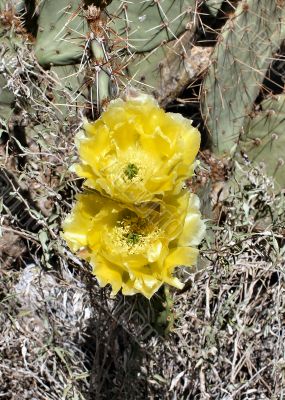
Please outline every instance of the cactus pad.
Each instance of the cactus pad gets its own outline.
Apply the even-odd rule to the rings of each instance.
[[[14,96],[6,87],[7,82],[3,75],[0,75],[0,124],[6,125],[6,123],[10,117],[13,111],[11,107],[14,100]]]
[[[264,164],[267,174],[274,177],[277,183],[283,188],[285,188],[285,95],[281,95],[265,100],[261,103],[261,111],[251,118],[249,118],[246,126],[245,133],[241,138],[239,147],[244,151],[245,151],[251,161]]]
[[[240,2],[234,14],[230,16],[219,37],[212,59],[212,63],[205,81],[202,102],[202,111],[205,117],[206,124],[212,137],[214,151],[221,153],[228,152],[235,148],[246,117],[252,109],[252,105],[258,94],[273,54],[279,47],[284,35],[282,31],[282,19],[285,14],[285,9],[279,6],[276,1],[260,0],[261,1],[249,0]]]
[[[82,7],[80,1],[62,0],[44,0],[39,7],[39,12],[38,31],[36,41],[35,54],[40,64],[44,66],[55,65],[67,65],[77,63],[81,58],[84,51],[84,47],[87,33],[89,30],[88,24],[83,15]]]
[[[192,32],[186,32],[183,38],[179,41],[174,40],[159,47],[154,51],[146,53],[140,53],[134,56],[131,63],[128,67],[128,73],[132,85],[137,87],[153,95],[157,98],[161,106],[165,106],[176,98],[190,82],[194,77],[198,76],[200,72],[208,67],[210,55],[212,49],[208,47],[196,47],[191,45]]]
[[[116,33],[117,41],[120,40],[122,46],[131,52],[144,52],[152,50],[158,46],[164,41],[169,41],[176,38],[180,34],[188,28],[190,28],[189,23],[191,19],[191,14],[196,12],[196,0],[150,0],[136,1],[132,2],[120,0],[121,1],[114,1],[107,7],[107,11],[111,18],[109,26]]]

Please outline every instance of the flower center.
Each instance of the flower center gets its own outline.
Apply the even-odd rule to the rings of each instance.
[[[129,232],[131,233],[128,233],[126,238],[127,242],[131,245],[137,244],[140,240],[140,238],[142,235],[138,233],[133,232]]]
[[[151,156],[139,148],[130,148],[129,150],[121,154],[118,160],[118,163],[113,163],[111,172],[118,177],[115,184],[118,189],[122,190],[122,185],[124,185],[126,190],[130,187],[134,187],[143,185],[153,174],[156,167]]]
[[[125,167],[124,173],[127,177],[130,181],[131,180],[138,175],[139,169],[136,164],[132,163],[129,163],[126,168]]]
[[[113,243],[114,247],[120,248],[120,251],[128,252],[129,254],[133,254],[144,253],[146,248],[151,245],[153,241],[157,239],[160,233],[160,229],[152,223],[145,219],[140,218],[136,216],[134,217],[127,217],[117,222],[117,226],[114,227],[111,233],[111,239]]]

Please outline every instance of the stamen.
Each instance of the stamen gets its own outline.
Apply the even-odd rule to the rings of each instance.
[[[160,229],[148,221],[137,217],[127,217],[117,222],[117,226],[112,230],[111,237],[113,242],[115,246],[121,248],[121,250],[134,254],[143,253],[148,246],[155,240],[159,237],[160,233]]]

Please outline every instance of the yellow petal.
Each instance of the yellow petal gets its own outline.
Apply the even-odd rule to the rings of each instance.
[[[87,179],[85,185],[94,188],[103,194],[111,197],[120,202],[131,204],[153,201],[170,193],[178,193],[184,182],[193,172],[192,164],[199,149],[200,141],[200,135],[197,129],[192,126],[190,121],[176,114],[167,113],[161,109],[151,96],[145,95],[125,101],[118,99],[111,102],[107,109],[95,123],[84,123],[85,133],[80,132],[77,136],[76,142],[78,147],[82,166],[76,168],[78,175]],[[130,178],[125,172],[126,167],[134,165],[137,170],[136,174]]]
[[[179,246],[195,246],[199,245],[205,234],[206,227],[199,214],[187,214],[184,226],[182,233],[179,238],[178,243]]]
[[[92,169],[90,165],[82,164],[75,164],[73,167],[73,168],[77,175],[81,177],[81,178],[85,178],[94,179],[94,175]]]
[[[134,287],[137,291],[137,292],[142,294],[149,299],[150,299],[157,290],[161,287],[162,283],[163,282],[158,280],[153,277],[146,275],[143,274],[140,278],[135,279],[134,283]]]
[[[92,164],[97,157],[102,158],[110,149],[110,133],[108,127],[101,124],[95,124],[85,125],[85,127],[91,126],[94,130],[94,134],[92,138],[82,137],[81,132],[77,137],[76,142],[79,152],[81,159]]]
[[[91,260],[91,264],[93,267],[93,272],[97,279],[100,286],[103,287],[109,284],[112,286],[112,295],[116,295],[122,286],[122,282],[123,270],[116,266],[115,266],[107,260],[102,257],[98,256],[93,256]]]
[[[175,287],[180,290],[183,289],[184,285],[178,278],[171,276],[165,276],[164,278],[164,282],[171,286]]]
[[[164,264],[164,270],[169,271],[167,272],[172,272],[175,267],[180,265],[185,266],[191,266],[195,264],[197,259],[198,254],[198,250],[196,248],[188,247],[179,247],[172,250],[171,250],[169,255],[166,258]]]
[[[162,240],[157,240],[152,244],[148,250],[147,254],[147,258],[150,263],[157,261],[160,257],[162,252],[163,245],[161,241]]]
[[[82,247],[87,246],[88,242],[88,233],[90,228],[92,224],[92,216],[96,214],[101,206],[91,201],[90,203],[90,197],[87,195],[78,195],[77,198],[78,201],[73,209],[71,214],[67,216],[63,224],[63,237],[67,242],[70,248],[75,252]]]
[[[189,203],[184,225],[183,230],[179,238],[178,243],[179,246],[198,246],[205,235],[206,228],[205,224],[203,220],[201,220],[201,216],[199,208],[200,206],[200,202],[198,196],[191,194],[189,199]]]

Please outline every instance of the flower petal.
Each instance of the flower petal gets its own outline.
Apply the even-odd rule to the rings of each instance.
[[[151,96],[146,95],[124,101],[120,99],[111,102],[107,109],[96,122],[83,124],[84,132],[77,135],[76,141],[82,166],[75,169],[80,177],[87,178],[85,185],[95,189],[103,194],[113,198],[118,201],[131,204],[137,202],[155,201],[160,197],[170,193],[178,193],[185,179],[193,173],[193,162],[200,146],[200,132],[192,126],[190,121],[177,114],[167,113],[161,109]],[[136,171],[133,176],[126,173],[130,165]]]

